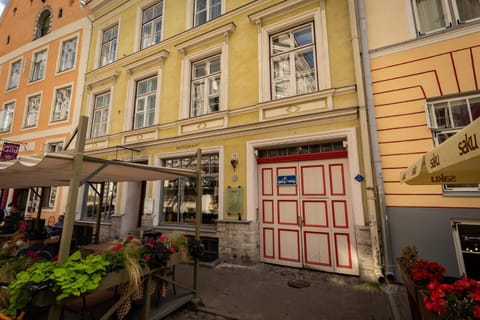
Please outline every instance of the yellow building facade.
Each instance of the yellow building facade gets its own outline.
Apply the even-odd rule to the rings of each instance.
[[[124,1],[92,0],[85,5],[91,11],[92,35],[85,84],[82,114],[89,116],[86,153],[99,157],[178,168],[196,168],[195,154],[199,148],[202,153],[203,186],[201,235],[206,249],[204,260],[257,261],[356,275],[371,279],[381,276],[382,270],[376,209],[361,70],[356,34],[355,9],[350,1],[312,1],[308,0],[268,1],[223,0],[199,1]],[[192,235],[195,215],[194,181],[178,179],[169,181],[111,184],[84,187],[78,219],[92,220],[100,213],[112,237],[120,237],[130,232],[175,231]],[[105,204],[101,213],[95,209],[99,202]]]
[[[87,17],[87,9],[81,7],[79,1],[22,1],[10,0],[6,6],[0,19],[0,82],[0,141],[4,147],[10,144],[19,147],[18,156],[42,155],[47,152],[60,152],[72,135],[79,118],[82,102],[83,81],[86,67],[91,25]],[[0,207],[5,208],[10,201],[27,214],[34,216],[41,205],[43,213],[41,217],[48,221],[55,221],[57,215],[65,211],[66,201],[66,193],[63,188],[47,188],[42,204],[39,199],[41,188],[29,189],[2,190]]]
[[[381,162],[393,258],[400,256],[402,247],[414,244],[425,258],[439,262],[447,268],[447,275],[456,276],[463,274],[478,277],[478,263],[475,255],[478,245],[478,230],[480,199],[478,185],[409,185],[400,183],[400,173],[423,154],[442,142],[478,117],[479,75],[480,8],[478,4],[455,1],[434,2],[398,1],[366,1],[366,32],[370,54],[371,94],[372,104],[368,106],[375,110],[378,141],[378,152]]]

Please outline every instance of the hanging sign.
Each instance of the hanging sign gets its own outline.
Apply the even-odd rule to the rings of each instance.
[[[0,156],[0,161],[5,161],[12,160],[16,159],[19,151],[20,145],[18,144],[5,142],[3,145],[2,150]]]

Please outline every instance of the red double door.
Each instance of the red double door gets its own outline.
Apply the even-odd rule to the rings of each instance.
[[[348,181],[348,162],[346,158],[337,159],[259,164],[259,184],[260,198],[259,205],[260,215],[261,259],[265,262],[288,266],[301,267],[344,274],[359,275],[358,267],[352,207]]]

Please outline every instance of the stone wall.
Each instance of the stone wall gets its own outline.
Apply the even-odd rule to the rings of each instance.
[[[260,258],[259,255],[260,246],[259,239],[259,227],[257,222],[247,221],[227,220],[217,221],[217,234],[219,238],[219,257],[223,262],[238,263],[245,263],[258,262]]]
[[[356,226],[355,230],[355,234],[357,247],[357,256],[359,268],[360,278],[366,281],[377,281],[379,275],[376,271],[373,261],[372,254],[372,248],[370,234],[370,228],[367,226]]]

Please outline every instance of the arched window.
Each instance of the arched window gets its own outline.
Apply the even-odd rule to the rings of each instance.
[[[44,36],[48,34],[50,30],[51,22],[51,13],[49,9],[48,8],[44,10],[43,10],[41,14],[39,16],[38,20],[37,20],[35,37],[36,39]]]

